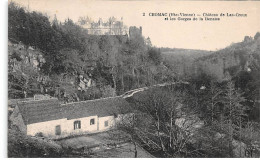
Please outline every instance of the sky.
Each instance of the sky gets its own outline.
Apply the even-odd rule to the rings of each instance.
[[[191,49],[216,50],[224,48],[232,43],[243,41],[244,36],[254,36],[259,31],[260,33],[260,1],[178,1],[111,1],[105,0],[101,1],[85,0],[12,0],[25,7],[29,7],[29,11],[39,11],[47,14],[52,19],[55,14],[56,14],[58,20],[62,22],[66,19],[69,18],[76,22],[80,16],[88,16],[96,21],[100,18],[107,20],[108,18],[113,16],[120,20],[123,16],[123,22],[128,26],[142,26],[144,37],[150,37],[152,44],[158,47],[183,48]],[[192,13],[196,14],[211,13],[216,14],[225,13],[238,13],[247,14],[247,17],[225,17],[218,21],[165,21],[164,17],[156,16],[149,16],[149,13]],[[146,16],[142,16],[144,12]]]

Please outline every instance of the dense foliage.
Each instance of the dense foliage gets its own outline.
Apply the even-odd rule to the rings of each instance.
[[[41,13],[35,12],[30,12],[14,3],[11,2],[8,7],[9,11],[8,27],[9,41],[13,44],[19,44],[25,48],[20,49],[10,46],[9,49],[9,98],[21,98],[31,96],[37,93],[48,94],[72,101],[105,97],[103,93],[109,87],[115,89],[116,94],[120,94],[131,89],[149,85],[164,81],[161,75],[164,71],[162,68],[160,51],[145,44],[144,38],[140,34],[131,39],[126,35],[88,35],[86,30],[76,24],[69,18],[64,22],[60,22],[55,18],[51,23],[47,16]],[[78,79],[80,75],[92,79],[96,85],[90,90],[78,91],[77,86],[79,83]],[[25,58],[21,58],[22,54],[28,57],[32,54],[36,56],[36,52],[41,52],[37,55],[42,55],[45,61],[38,65],[38,69],[35,71],[31,62],[24,62]],[[10,70],[14,66],[12,60],[21,67],[19,70]],[[35,78],[43,77],[47,81],[41,82]],[[30,67],[32,71],[27,71]],[[35,87],[25,87],[33,85]]]
[[[260,130],[259,125],[251,115],[253,109],[249,107],[243,91],[235,86],[234,82],[230,79],[220,83],[210,76],[204,75],[203,76],[195,78],[188,84],[182,83],[178,83],[158,88],[152,88],[144,92],[135,94],[132,98],[127,98],[135,112],[135,119],[132,126],[124,126],[125,130],[130,132],[136,142],[141,142],[146,150],[150,151],[154,155],[158,157],[259,157],[259,152],[255,147],[259,146],[259,134]]]

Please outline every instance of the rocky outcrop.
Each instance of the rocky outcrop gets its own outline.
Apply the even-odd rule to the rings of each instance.
[[[207,56],[202,57],[196,60],[195,63],[195,72],[196,74],[205,73],[209,75],[211,75],[215,77],[219,80],[223,80],[225,77],[226,72],[228,72],[232,75],[234,75],[241,71],[246,71],[251,72],[252,68],[253,70],[255,65],[260,63],[259,57],[260,55],[259,51],[260,47],[260,40],[259,36],[254,39],[250,37],[246,36],[243,42],[233,44],[226,48],[215,52]]]
[[[232,143],[233,149],[233,153],[234,157],[239,157],[239,158],[243,157],[247,157],[246,154],[247,145],[246,144],[242,142],[237,140],[233,140]]]
[[[40,70],[40,67],[46,62],[44,58],[43,59],[43,54],[39,51],[32,48],[31,46],[27,47],[20,43],[18,44],[14,44],[9,41],[8,46],[8,50],[9,60],[8,58],[9,64],[9,68],[10,68],[14,71],[18,70],[22,70],[24,67],[25,66],[30,66],[35,70]]]

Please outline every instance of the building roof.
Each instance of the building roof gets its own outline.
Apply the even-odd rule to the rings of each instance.
[[[58,99],[54,98],[50,98],[52,99],[44,100],[38,100],[26,101],[18,102],[18,104],[19,110],[22,115],[25,125],[41,122],[54,120],[64,118],[66,115],[65,110],[62,108],[61,107],[59,102]]]
[[[109,116],[113,115],[126,113],[129,111],[130,107],[128,103],[124,98],[120,97],[108,97],[110,98],[106,98],[91,100],[79,102],[70,103],[61,105],[66,111],[67,119],[72,119],[86,117],[90,116],[94,116],[96,115],[100,117]]]
[[[46,100],[35,100],[18,102],[18,106],[23,118],[25,125],[41,122],[49,121],[54,120],[65,118],[69,119],[73,119],[92,116],[97,116],[101,117],[105,116],[109,116],[117,114],[127,113],[130,108],[129,104],[125,100],[124,98],[120,97],[110,97],[106,98],[84,101],[80,102],[76,102],[64,104],[61,105],[57,99],[53,98]]]
[[[17,99],[9,99],[8,102],[8,106],[11,106],[9,107],[13,108],[19,103],[17,102],[27,101],[40,100],[47,99],[47,100],[55,97],[50,97],[52,96],[45,94],[47,95],[37,94],[35,95],[34,96],[34,97],[23,98]]]
[[[16,106],[18,102],[25,101],[29,101],[35,99],[33,98],[24,98],[22,99],[9,99],[8,102],[8,106],[11,106],[9,107],[14,108]]]

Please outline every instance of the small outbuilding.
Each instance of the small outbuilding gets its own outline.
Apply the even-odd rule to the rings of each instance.
[[[28,135],[34,136],[37,135],[41,135],[52,138],[59,138],[68,136],[73,135],[89,133],[93,133],[105,131],[115,127],[116,122],[120,120],[120,115],[124,114],[129,112],[129,105],[127,101],[122,97],[118,96],[119,97],[113,97],[77,102],[70,103],[64,104],[60,104],[57,98],[53,98],[41,100],[34,100],[24,101],[18,102],[11,117],[14,123],[23,131]]]

